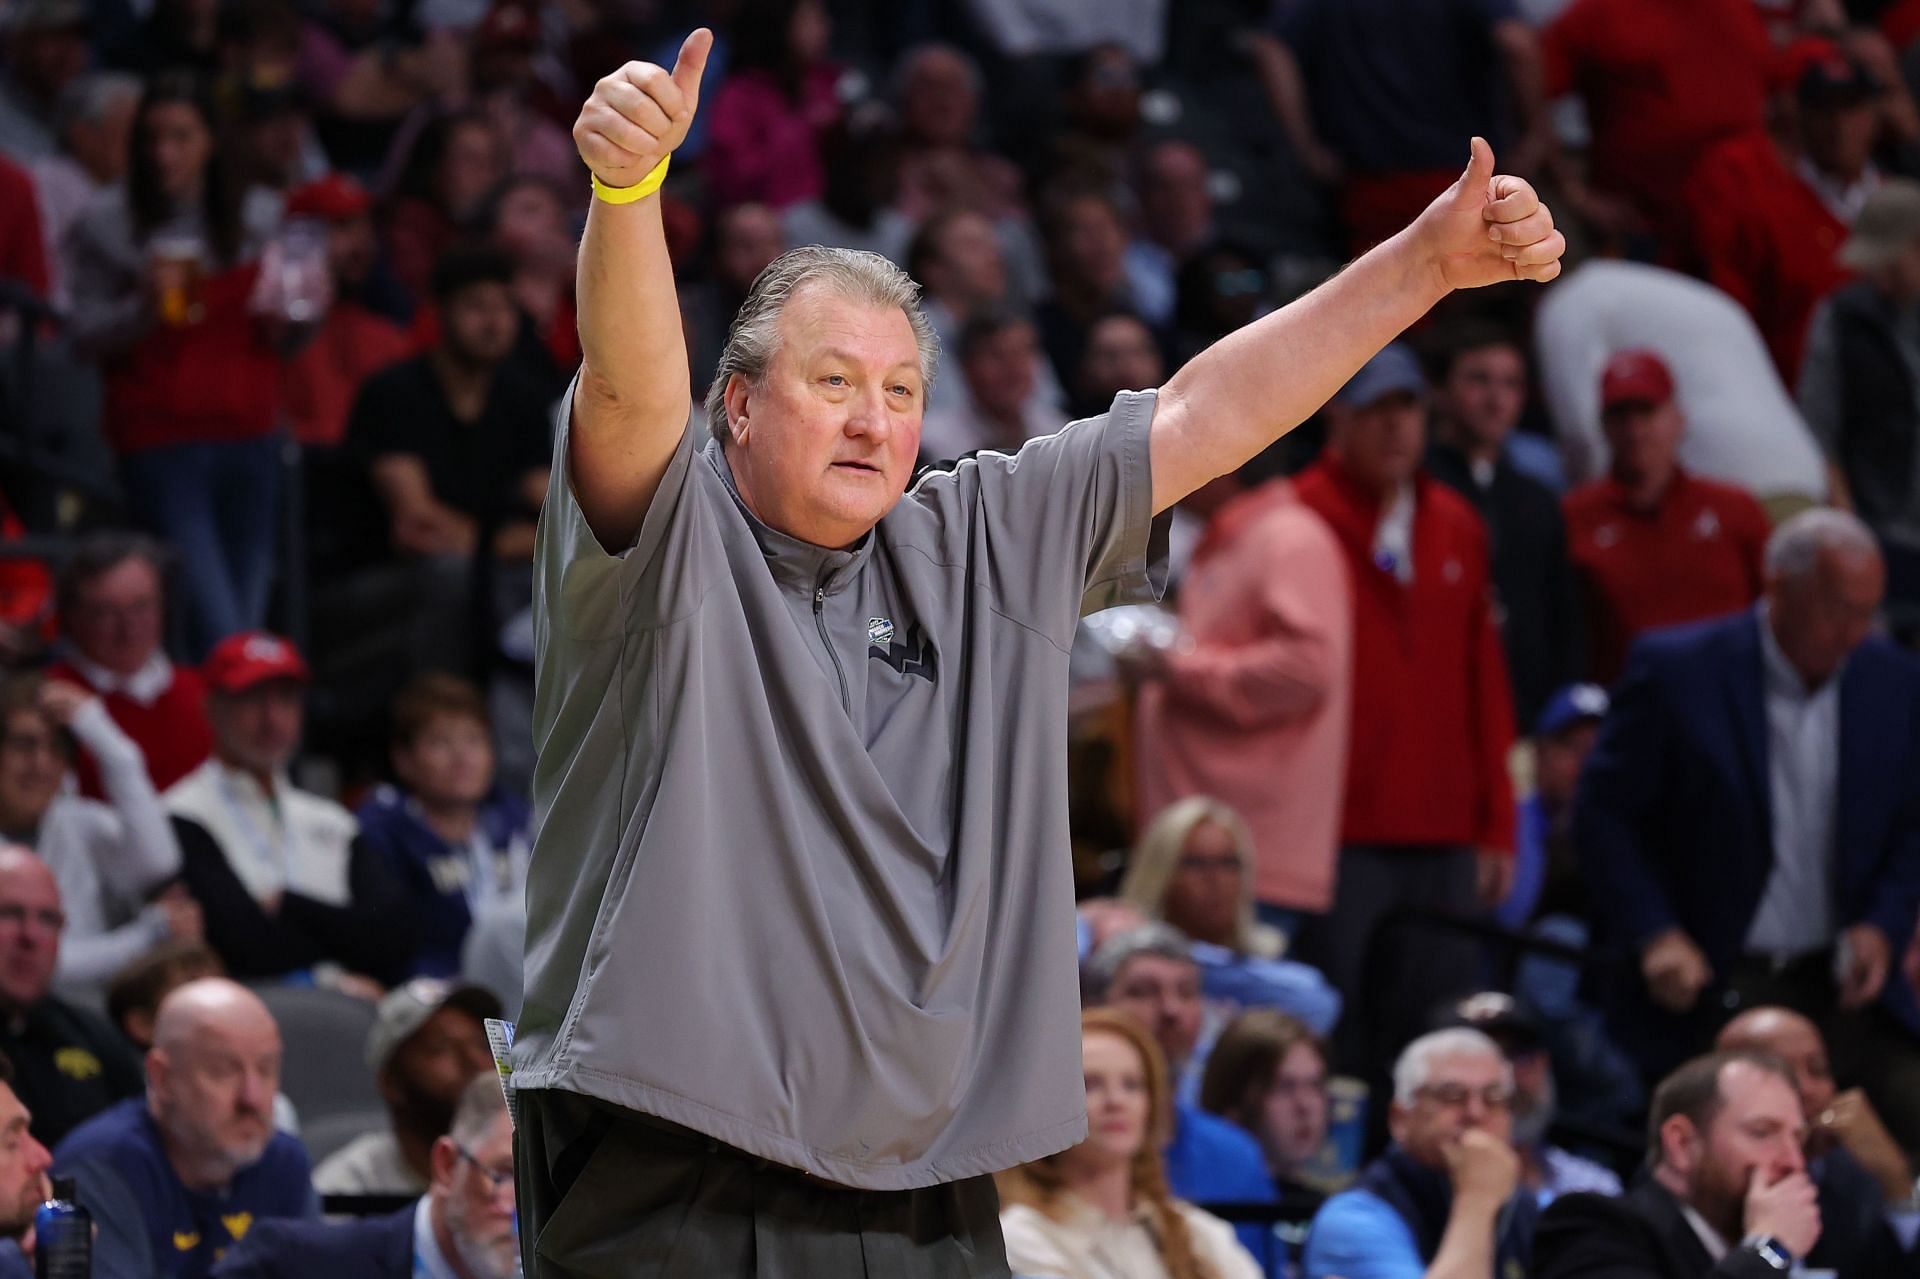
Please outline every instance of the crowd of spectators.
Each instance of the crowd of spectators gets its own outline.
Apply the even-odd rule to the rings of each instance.
[[[753,278],[786,247],[817,242],[881,252],[913,273],[947,359],[920,436],[926,466],[1017,447],[1144,387],[1397,230],[1456,177],[1473,134],[1544,191],[1573,247],[1561,281],[1451,301],[1366,366],[1310,424],[1174,509],[1164,644],[1085,627],[1075,653],[1075,843],[1090,1138],[1003,1178],[1004,1229],[1017,1275],[1114,1277],[1734,1275],[1743,1249],[1862,1279],[1920,1273],[1920,228],[1920,5],[1906,0],[555,0],[12,0],[0,22],[0,1178],[0,1277],[32,1250],[27,1218],[50,1172],[73,1176],[101,1224],[101,1276],[354,1274],[512,1276],[510,1133],[482,1022],[518,1009],[534,769],[531,571],[557,403],[579,361],[572,267],[590,192],[567,131],[591,84],[630,58],[667,62],[692,24],[717,28],[700,112],[663,191],[697,404]],[[344,1051],[352,1104],[311,1080]],[[319,1223],[320,1201],[388,1215]]]

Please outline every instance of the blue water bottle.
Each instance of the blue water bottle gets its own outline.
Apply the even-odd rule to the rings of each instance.
[[[52,1178],[52,1197],[41,1205],[35,1217],[36,1279],[91,1279],[91,1248],[93,1240],[93,1220],[89,1211],[75,1200],[75,1181],[69,1177]]]

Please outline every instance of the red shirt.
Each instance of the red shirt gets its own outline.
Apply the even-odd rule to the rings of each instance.
[[[349,413],[361,384],[371,373],[415,354],[415,345],[404,328],[352,302],[339,302],[331,308],[317,335],[284,368],[284,393],[288,416],[295,437],[301,444],[332,447],[343,443]]]
[[[205,710],[206,685],[196,670],[175,665],[169,686],[149,704],[143,704],[121,691],[102,693],[102,701],[111,718],[143,751],[149,776],[158,792],[163,792],[198,767],[211,754],[213,738]],[[97,768],[83,751],[74,763],[83,794],[95,799],[104,799]],[[48,670],[49,677],[65,680],[101,692],[77,668],[62,660]]]
[[[1378,498],[1350,480],[1328,454],[1296,479],[1297,496],[1331,526],[1348,560],[1354,599],[1352,715],[1342,833],[1344,843],[1464,845],[1511,850],[1515,815],[1506,760],[1515,736],[1508,677],[1491,610],[1492,593],[1486,529],[1467,501],[1424,474],[1417,478],[1412,539],[1414,578],[1408,584],[1374,562],[1373,546],[1382,511]]]
[[[1595,187],[1630,196],[1655,223],[1674,209],[1680,189],[1701,153],[1715,141],[1763,128],[1769,48],[1765,28],[1751,0],[1576,0],[1542,35],[1549,95],[1577,92],[1585,102],[1592,132],[1590,167]]]
[[[1622,670],[1630,642],[1643,631],[1727,614],[1751,605],[1761,593],[1764,548],[1771,526],[1758,502],[1743,489],[1678,473],[1657,508],[1649,512],[1631,508],[1620,485],[1611,476],[1574,489],[1563,499],[1570,559],[1581,586],[1589,622],[1593,675],[1603,682],[1612,682]]]
[[[1684,191],[1694,265],[1701,276],[1736,299],[1752,314],[1788,387],[1796,385],[1811,316],[1818,302],[1849,278],[1835,257],[1849,231],[1807,182],[1787,166],[1769,135],[1759,132],[1720,142],[1707,152]]]
[[[176,327],[156,325],[131,348],[107,363],[105,421],[110,442],[121,453],[185,443],[227,442],[257,439],[274,431],[279,409],[281,369],[278,355],[247,304],[259,272],[258,263],[249,263],[206,277],[200,290],[205,313],[200,322]]]

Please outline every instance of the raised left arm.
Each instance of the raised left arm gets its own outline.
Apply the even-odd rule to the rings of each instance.
[[[1152,429],[1153,506],[1162,512],[1210,480],[1235,469],[1309,417],[1374,355],[1450,291],[1518,279],[1545,281],[1555,278],[1566,243],[1530,184],[1515,177],[1495,176],[1492,149],[1476,137],[1468,170],[1407,229],[1376,247],[1312,293],[1222,339],[1188,363],[1161,389]]]

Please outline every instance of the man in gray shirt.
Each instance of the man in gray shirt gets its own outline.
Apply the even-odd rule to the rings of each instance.
[[[1411,228],[1299,303],[1220,343],[1158,390],[1119,394],[1108,414],[909,484],[937,351],[911,280],[873,254],[796,249],[761,274],[735,322],[698,430],[690,432],[687,360],[655,187],[691,119],[711,35],[690,36],[673,70],[634,62],[598,83],[574,130],[597,193],[579,256],[582,371],[563,405],[536,561],[536,800],[542,824],[530,873],[526,992],[513,1064],[520,1101],[519,1198],[528,1271],[542,1279],[621,1275],[1006,1275],[989,1173],[1069,1147],[1084,1137],[1064,764],[1068,651],[1081,612],[1157,595],[1165,566],[1162,511],[1306,418],[1372,354],[1452,288],[1556,274],[1563,241],[1527,184],[1495,174],[1484,142],[1459,184]]]

